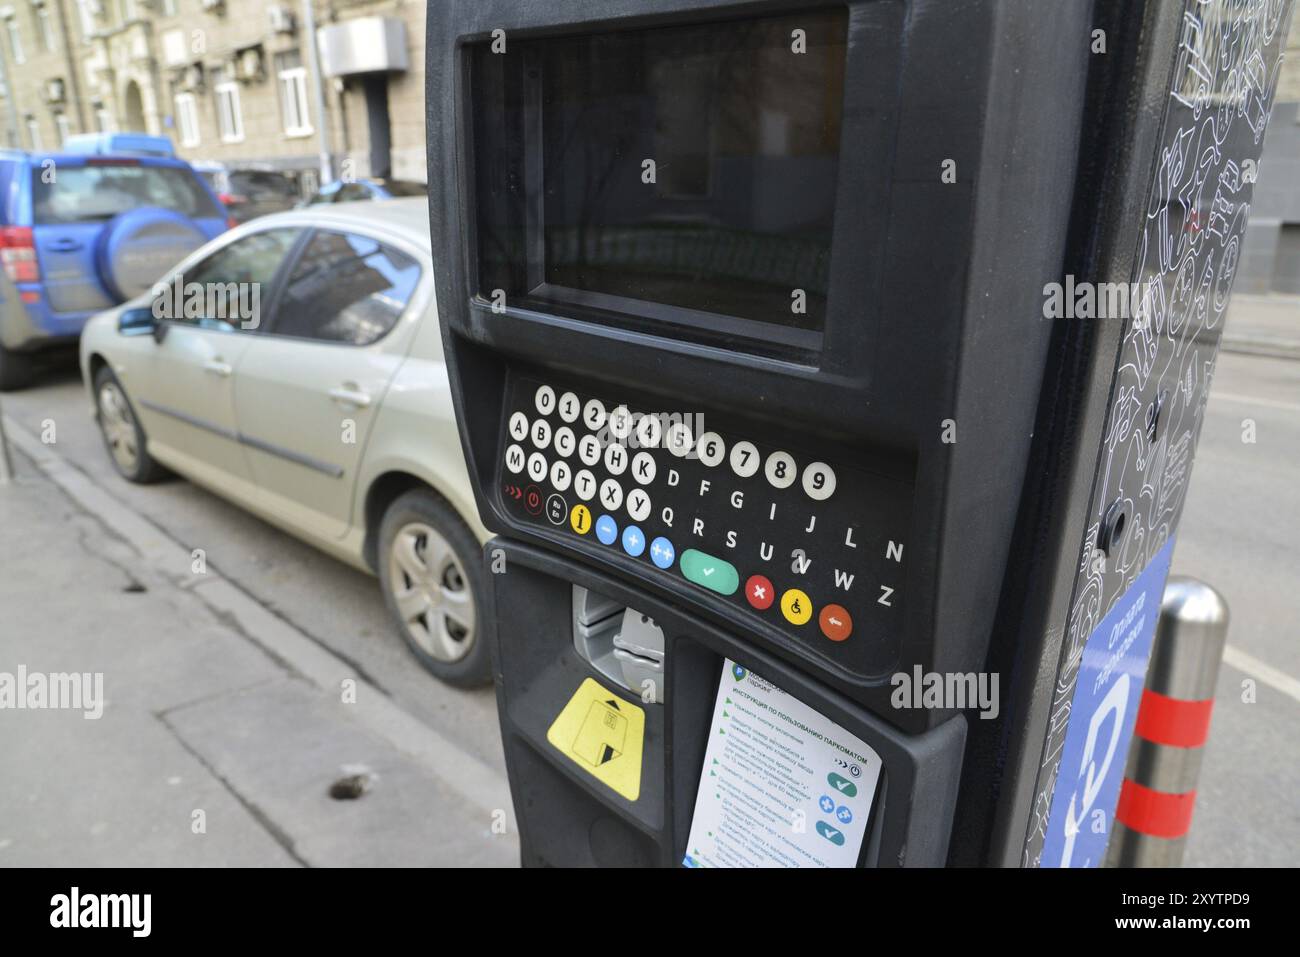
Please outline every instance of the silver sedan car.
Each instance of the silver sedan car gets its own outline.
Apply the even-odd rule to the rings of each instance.
[[[478,520],[450,397],[436,308],[426,204],[421,198],[313,208],[262,217],[216,239],[186,258],[147,295],[96,316],[86,326],[79,345],[82,375],[116,471],[131,482],[146,483],[174,471],[350,564],[378,575],[388,607],[414,654],[433,674],[454,685],[471,686],[491,680],[487,649],[479,637],[483,589],[481,546],[488,534]]]

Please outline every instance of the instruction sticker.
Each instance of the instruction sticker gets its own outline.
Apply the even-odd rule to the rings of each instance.
[[[589,677],[583,682],[548,730],[547,740],[586,771],[630,801],[637,801],[639,794],[645,723],[645,713],[641,708],[618,697]]]
[[[881,767],[879,756],[868,744],[782,690],[728,659],[724,662],[685,858],[686,867],[855,867],[865,834]]]

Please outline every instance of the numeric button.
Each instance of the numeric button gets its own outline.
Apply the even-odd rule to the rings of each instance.
[[[642,448],[656,448],[662,437],[663,427],[658,415],[648,413],[643,415],[637,423],[635,429],[638,446]]]
[[[558,406],[560,417],[565,423],[572,423],[576,421],[581,411],[581,403],[577,396],[572,392],[566,392],[560,397]]]
[[[821,462],[814,462],[805,468],[802,477],[803,489],[810,498],[819,501],[829,499],[836,489],[836,474],[830,466]]]
[[[594,398],[587,401],[583,408],[583,421],[589,430],[596,431],[604,425],[606,420],[606,411],[603,403],[599,400]]]
[[[721,436],[711,431],[701,435],[697,443],[696,450],[699,460],[708,467],[715,467],[725,458],[725,444]]]
[[[668,427],[665,434],[665,445],[671,454],[678,457],[684,457],[690,452],[695,440],[690,426],[683,422],[673,422]]]
[[[556,397],[554,390],[550,385],[543,385],[537,389],[535,396],[535,405],[538,413],[544,416],[549,414],[555,409]]]
[[[609,428],[611,435],[620,440],[624,440],[632,433],[632,415],[626,405],[619,405],[609,413]]]
[[[522,441],[529,433],[529,422],[527,417],[523,412],[517,411],[511,415],[509,422],[508,431],[510,436],[517,441]]]
[[[761,462],[761,458],[755,445],[747,441],[736,442],[732,448],[729,461],[733,472],[740,477],[745,478],[753,476],[757,471]]]
[[[779,489],[788,488],[795,480],[797,472],[797,467],[793,458],[790,454],[784,451],[776,451],[769,455],[765,464],[765,475],[770,484]]]

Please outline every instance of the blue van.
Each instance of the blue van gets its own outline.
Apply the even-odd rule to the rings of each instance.
[[[20,388],[32,380],[32,354],[51,346],[74,342],[89,316],[148,291],[171,266],[230,226],[226,210],[191,166],[175,156],[168,138],[129,134],[102,134],[70,138],[65,151],[54,153],[0,150],[0,349],[0,390]]]

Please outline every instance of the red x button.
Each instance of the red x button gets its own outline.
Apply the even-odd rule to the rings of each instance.
[[[760,575],[753,575],[746,581],[745,594],[750,605],[759,610],[765,610],[771,606],[775,598],[775,590],[773,584],[767,577]]]

